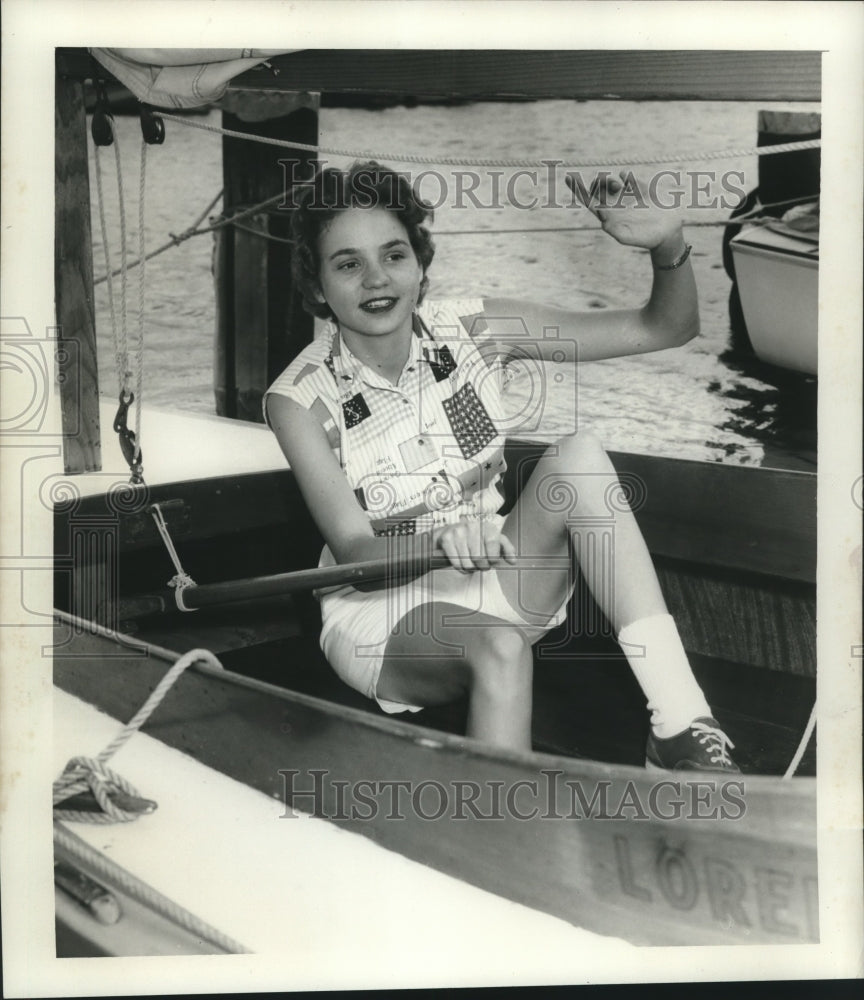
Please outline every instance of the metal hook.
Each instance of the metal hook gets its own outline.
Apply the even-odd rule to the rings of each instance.
[[[119,437],[119,442],[122,454],[130,469],[132,485],[143,485],[143,453],[138,449],[135,432],[127,426],[128,409],[134,400],[134,393],[121,390],[119,398],[119,406],[114,419],[113,428]]]

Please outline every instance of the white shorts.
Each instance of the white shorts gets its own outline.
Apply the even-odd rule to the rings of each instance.
[[[466,574],[451,568],[433,570],[401,587],[364,593],[350,587],[322,596],[321,606],[323,622],[320,643],[325,656],[342,681],[377,702],[385,712],[419,711],[422,707],[378,699],[376,691],[387,643],[395,627],[408,612],[421,605],[433,602],[445,602],[465,609],[465,616],[454,614],[452,623],[470,625],[472,614],[482,613],[522,628],[533,643],[565,620],[570,592],[559,609],[550,617],[532,615],[530,620],[511,606],[501,588],[498,572],[494,569]]]

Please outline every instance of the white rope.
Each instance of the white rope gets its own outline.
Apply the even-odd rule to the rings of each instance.
[[[120,231],[121,283],[120,321],[118,325],[112,278],[116,273],[111,270],[99,144],[94,141],[94,156],[100,225],[108,288],[108,299],[119,391],[120,408],[115,419],[115,429],[121,434],[121,448],[132,473],[131,484],[142,485],[140,433],[142,408],[145,276],[143,265],[139,277],[138,330],[134,369],[135,388],[133,393],[130,386],[133,376],[129,356],[128,333],[128,254],[126,236],[126,215],[122,168],[118,136],[111,127],[111,140],[114,150],[117,181]],[[146,148],[142,143],[142,154],[139,196],[139,259],[144,257],[144,197]],[[136,404],[131,432],[126,424],[128,407],[133,396]],[[130,454],[126,449],[132,441],[135,445]]]
[[[184,570],[175,547],[162,511],[158,503],[154,503],[151,507],[151,512],[160,535],[176,570],[176,574],[167,584],[175,590],[175,599],[180,610],[185,611],[193,611],[198,609],[187,607],[183,601],[182,594],[187,587],[196,585],[194,579]]]
[[[118,379],[118,392],[122,393],[124,388],[122,372],[125,366],[120,350],[115,303],[114,297],[112,277],[105,211],[100,147],[94,144],[94,153],[97,196],[102,244],[107,278],[107,289],[112,336],[115,356],[115,368]]]
[[[135,444],[135,462],[140,464],[141,444],[141,422],[143,387],[144,349],[146,257],[145,250],[145,189],[147,144],[142,135],[141,146],[138,215],[138,258],[140,262],[138,278],[138,337],[135,356],[135,413],[134,422]]]
[[[793,757],[786,771],[783,776],[784,781],[790,778],[795,774],[808,745],[816,722],[817,703],[814,702],[807,725]]]
[[[263,144],[315,153],[347,157],[360,160],[378,160],[435,165],[513,168],[548,168],[551,161],[556,166],[572,168],[581,167],[593,168],[606,166],[651,165],[683,161],[699,161],[772,155],[821,147],[821,139],[804,140],[774,145],[748,148],[634,156],[624,159],[607,156],[603,158],[584,159],[572,162],[529,159],[497,158],[463,158],[434,153],[415,154],[375,152],[339,148],[261,136],[224,128],[159,111],[161,117],[182,125],[234,138],[258,142]]]
[[[111,758],[147,720],[163,699],[175,682],[186,669],[198,661],[204,661],[214,668],[223,669],[221,663],[211,651],[201,648],[196,648],[185,653],[174,663],[139,710],[120,732],[98,756],[99,762],[104,762]]]
[[[205,208],[187,229],[182,233],[179,236],[173,233],[168,234],[177,245],[186,238],[186,233],[194,233],[211,211],[222,198],[224,189],[221,189],[208,204]]]
[[[248,216],[279,201],[284,200],[283,192],[247,209],[235,216],[215,222],[203,228],[199,228],[201,222],[206,215],[222,197],[223,192],[222,191],[212,200],[208,207],[195,223],[179,234],[169,233],[170,240],[145,256],[147,261],[174,247],[179,247],[182,243],[195,236],[204,235],[217,230],[231,224],[233,219]],[[110,279],[107,273],[94,279],[94,286]],[[140,265],[140,260],[134,260],[129,265],[130,269]],[[110,276],[116,276],[121,272],[117,269],[112,272]]]
[[[147,261],[196,236],[205,235],[227,226],[233,226],[264,239],[285,244],[293,244],[292,240],[244,226],[237,221],[268,207],[284,198],[284,194],[279,194],[229,217],[223,218],[203,228],[198,228],[204,217],[222,196],[221,190],[202,215],[189,227],[178,235],[169,232],[170,241],[144,256]],[[721,227],[738,225],[749,220],[762,225],[776,220],[773,216],[762,218],[761,211],[788,205],[795,205],[818,200],[818,196],[814,195],[770,203],[741,216],[724,220],[683,220],[684,227]],[[585,232],[605,232],[600,225],[571,227],[526,227],[510,229],[468,230],[433,230],[433,236],[481,236],[501,234]],[[94,285],[104,282],[120,273],[119,269],[109,274],[106,266],[106,273],[94,280]],[[140,259],[131,261],[128,265],[130,269],[140,265]]]
[[[129,367],[128,348],[128,333],[127,320],[128,316],[127,299],[128,271],[127,259],[125,202],[119,142],[119,138],[115,131],[113,145],[114,149],[119,203],[120,247],[121,262],[120,273],[121,277],[120,314],[119,354],[122,366],[118,374],[121,380],[121,393],[127,397],[129,393],[129,382],[132,373]]]
[[[197,661],[203,661],[219,669],[224,668],[212,652],[205,649],[194,649],[181,656],[164,676],[142,706],[116,736],[95,758],[77,757],[71,759],[62,773],[54,783],[53,800],[56,819],[103,824],[137,819],[140,814],[139,810],[126,810],[111,801],[111,793],[118,790],[133,798],[141,798],[133,786],[106,766],[108,760],[121,749],[149,718],[184,671]],[[101,813],[58,808],[67,798],[90,790],[102,809]]]
[[[237,941],[212,926],[135,876],[92,847],[60,823],[54,822],[54,843],[72,857],[96,873],[100,878],[113,884],[126,894],[172,923],[183,928],[196,937],[227,953],[249,953],[249,949]]]
[[[109,768],[100,759],[78,756],[69,760],[63,772],[54,783],[53,792],[54,818],[58,820],[104,824],[133,821],[154,809],[156,804],[141,798],[135,788],[123,777]],[[89,791],[102,811],[98,812],[81,809],[64,808],[61,804],[75,796]],[[122,799],[117,793],[123,793]]]
[[[479,236],[557,233],[605,233],[604,227],[597,225],[555,227],[551,226],[485,229],[451,230],[433,230],[432,234],[435,238],[445,236]],[[682,220],[682,225],[686,228],[725,227],[738,226],[746,222],[756,225],[767,225],[778,220],[773,216],[763,216],[762,211],[769,209],[789,205],[797,205],[819,200],[817,196],[807,196],[769,204],[742,215],[718,220]],[[294,240],[245,226],[232,218],[227,220],[236,228],[263,239],[293,246]]]
[[[114,132],[113,139],[118,190],[121,243],[120,249],[121,263],[119,270],[113,273],[110,266],[110,255],[106,224],[101,159],[98,145],[94,145],[95,153],[95,168],[100,224],[104,256],[108,275],[108,297],[119,392],[121,396],[128,395],[128,383],[131,376],[128,353],[127,318],[127,265],[125,209],[118,135]],[[113,284],[109,278],[117,274],[121,276],[120,312],[119,323],[115,304]]]

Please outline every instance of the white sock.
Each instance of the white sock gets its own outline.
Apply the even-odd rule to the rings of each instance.
[[[655,737],[665,739],[684,731],[695,718],[713,715],[694,677],[674,621],[667,613],[634,621],[621,630],[618,640],[633,672],[647,699],[651,724]]]

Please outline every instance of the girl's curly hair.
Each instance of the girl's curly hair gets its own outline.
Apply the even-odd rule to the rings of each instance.
[[[434,255],[434,244],[425,223],[433,221],[433,209],[420,199],[405,176],[372,161],[356,163],[347,171],[331,168],[320,170],[309,184],[302,187],[297,195],[291,218],[292,252],[291,260],[292,276],[302,295],[304,309],[322,319],[334,318],[328,305],[317,298],[320,293],[320,257],[318,247],[319,237],[337,214],[345,209],[382,207],[396,215],[406,229],[410,243],[423,272],[418,303],[422,300],[428,288],[427,271]]]

